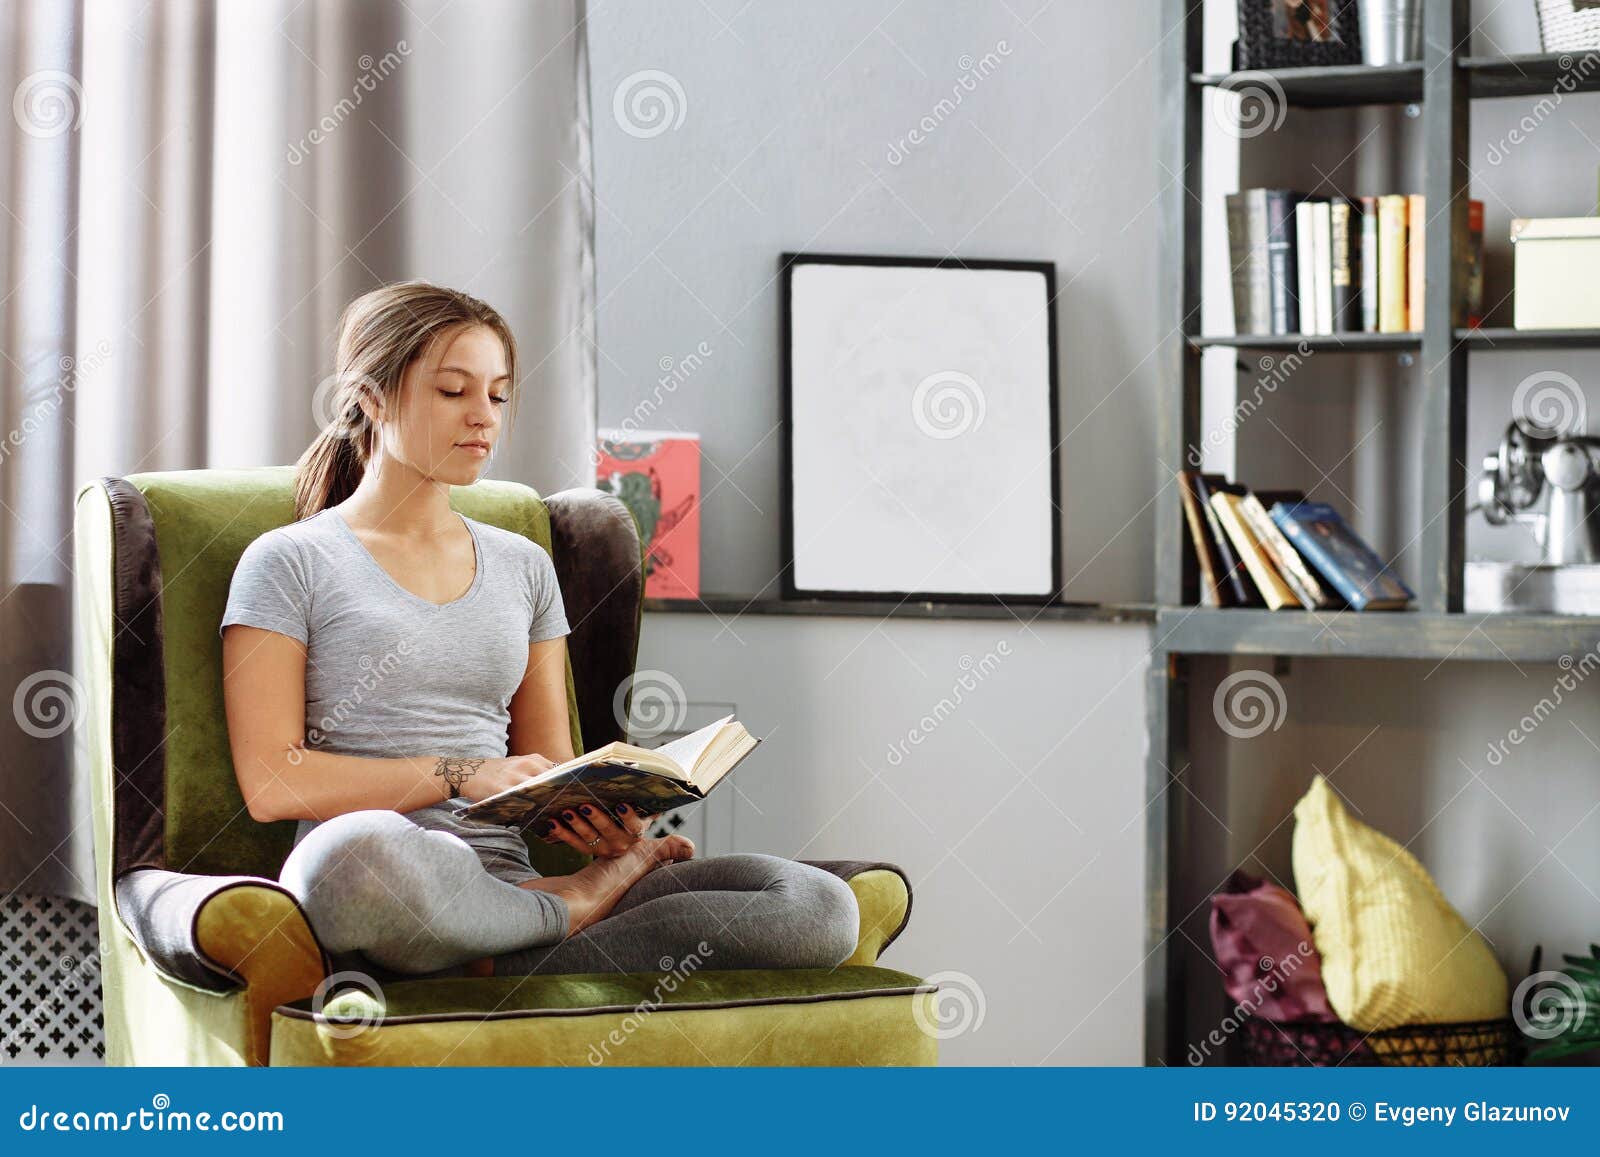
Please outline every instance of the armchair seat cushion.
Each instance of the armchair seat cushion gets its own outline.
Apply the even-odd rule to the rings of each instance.
[[[936,1063],[937,1038],[922,1027],[935,1025],[934,985],[892,969],[848,965],[833,969],[672,971],[653,973],[431,978],[336,990],[316,1013],[311,997],[280,1005],[272,1016],[271,1065],[724,1065],[926,1065]]]

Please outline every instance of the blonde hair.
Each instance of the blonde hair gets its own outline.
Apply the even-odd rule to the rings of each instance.
[[[405,370],[439,334],[462,325],[484,325],[496,332],[504,346],[513,392],[517,377],[515,341],[509,326],[498,312],[476,297],[419,280],[387,284],[357,297],[346,306],[339,321],[335,370],[327,412],[333,417],[297,461],[294,480],[295,516],[298,521],[345,500],[354,492],[377,448],[378,428],[359,404],[364,395],[382,401],[386,414],[397,410]]]

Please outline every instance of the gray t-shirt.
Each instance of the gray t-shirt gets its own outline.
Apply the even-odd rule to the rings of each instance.
[[[510,701],[527,670],[528,644],[570,634],[553,562],[545,549],[520,534],[462,516],[475,541],[476,571],[471,587],[457,599],[437,606],[399,586],[375,559],[336,510],[326,509],[304,520],[265,532],[246,547],[232,578],[227,605],[218,631],[235,622],[285,634],[306,644],[306,748],[376,758],[428,755],[503,757],[507,754]],[[296,844],[316,823],[302,820]],[[468,801],[446,801],[456,811]]]

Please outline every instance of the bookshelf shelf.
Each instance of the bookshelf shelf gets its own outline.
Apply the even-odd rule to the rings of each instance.
[[[1461,661],[1553,662],[1565,655],[1576,657],[1600,645],[1600,617],[1546,615],[1432,614],[1413,612],[1329,612],[1163,607],[1156,611],[1155,641],[1157,649],[1168,653]]]
[[[1527,54],[1498,57],[1468,57],[1458,60],[1458,67],[1467,74],[1469,94],[1476,99],[1487,99],[1600,91],[1600,57],[1591,52],[1586,54],[1574,53]]]
[[[1420,349],[1422,335],[1415,333],[1371,333],[1363,332],[1326,335],[1287,334],[1275,335],[1210,335],[1189,337],[1189,345],[1198,349],[1217,347],[1270,350],[1298,349],[1303,345],[1313,351],[1363,352]]]
[[[1278,89],[1289,105],[1313,108],[1352,107],[1377,104],[1411,103],[1422,99],[1424,69],[1419,62],[1384,66],[1357,65],[1277,69],[1213,74],[1191,73],[1190,80],[1195,86],[1224,88],[1242,92]]]
[[[1519,330],[1510,328],[1489,328],[1459,329],[1455,331],[1456,338],[1474,350],[1515,350],[1565,348],[1600,348],[1600,329]]]
[[[1281,92],[1287,105],[1308,108],[1344,108],[1373,105],[1418,103],[1424,99],[1425,68],[1421,62],[1380,66],[1360,65],[1275,69],[1220,73],[1190,73],[1191,85],[1247,92]],[[1600,91],[1600,59],[1589,53],[1540,53],[1492,57],[1464,57],[1455,62],[1466,79],[1467,96],[1472,99],[1493,99]]]

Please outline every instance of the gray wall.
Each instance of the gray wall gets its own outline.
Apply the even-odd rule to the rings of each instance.
[[[798,250],[1054,260],[1058,268],[1065,560],[1069,598],[1117,602],[1150,596],[1155,230],[1161,175],[1154,150],[1156,6],[922,3],[716,4],[592,4],[589,24],[595,116],[601,423],[699,431],[705,452],[702,591],[776,596],[779,564],[779,381],[777,253]],[[892,859],[909,868],[918,887],[913,921],[884,964],[923,975],[953,971],[952,992],[983,991],[985,1021],[942,1044],[947,1063],[1137,1063],[1141,1049],[1143,693],[1148,641],[1143,627],[978,622],[649,614],[639,666],[669,670],[695,703],[728,703],[767,742],[741,777],[729,850]],[[613,95],[628,77],[650,68],[672,75],[687,104],[681,126],[643,139],[625,132],[613,115]],[[987,52],[1000,62],[905,160],[890,163],[890,144],[905,137]],[[961,703],[897,764],[888,751],[946,698]],[[682,382],[660,391],[656,379],[704,341],[713,352]],[[1011,651],[969,695],[958,680],[1004,640]]]

